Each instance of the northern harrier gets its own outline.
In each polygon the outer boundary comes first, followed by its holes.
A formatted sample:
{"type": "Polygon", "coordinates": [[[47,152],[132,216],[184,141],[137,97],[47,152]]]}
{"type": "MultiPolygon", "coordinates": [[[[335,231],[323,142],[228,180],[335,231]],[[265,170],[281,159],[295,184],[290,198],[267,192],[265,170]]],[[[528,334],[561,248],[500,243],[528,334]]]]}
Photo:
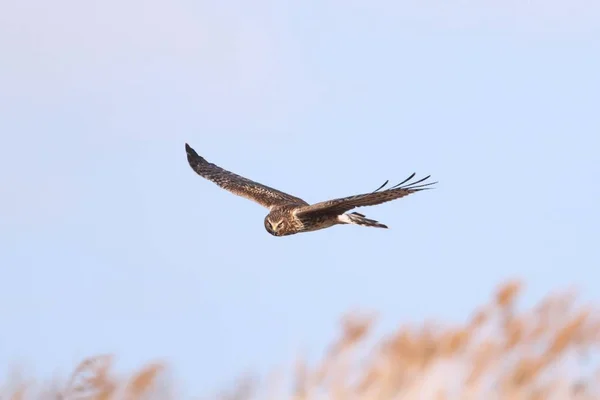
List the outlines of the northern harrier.
{"type": "Polygon", "coordinates": [[[415,172],[402,182],[385,190],[379,191],[387,185],[388,181],[373,192],[330,200],[310,205],[305,201],[301,199],[235,174],[207,161],[186,143],[185,147],[189,164],[194,171],[201,176],[213,182],[222,188],[242,197],[252,200],[269,209],[270,213],[264,218],[264,226],[271,235],[278,236],[284,236],[323,229],[340,224],[353,224],[372,227],[387,228],[387,226],[356,212],[345,213],[357,207],[371,206],[398,199],[413,193],[426,189],[437,182],[422,184],[429,176],[412,183],[405,184],[415,176],[415,172]]]}

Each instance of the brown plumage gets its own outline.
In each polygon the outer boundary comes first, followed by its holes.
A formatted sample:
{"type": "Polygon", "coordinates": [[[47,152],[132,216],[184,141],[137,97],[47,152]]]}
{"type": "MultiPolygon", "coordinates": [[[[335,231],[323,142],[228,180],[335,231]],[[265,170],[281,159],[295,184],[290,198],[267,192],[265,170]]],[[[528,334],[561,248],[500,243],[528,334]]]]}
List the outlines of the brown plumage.
{"type": "Polygon", "coordinates": [[[311,205],[299,198],[235,174],[207,161],[186,143],[185,146],[188,163],[197,174],[215,183],[222,188],[238,195],[254,201],[269,209],[270,213],[265,217],[264,224],[266,231],[275,236],[284,236],[323,229],[340,224],[353,224],[372,227],[387,228],[387,226],[356,212],[346,213],[355,208],[376,205],[404,197],[410,194],[427,189],[437,182],[423,183],[430,175],[415,182],[407,183],[415,176],[415,172],[402,182],[385,190],[381,190],[387,185],[388,181],[373,192],[329,200],[311,205]]]}

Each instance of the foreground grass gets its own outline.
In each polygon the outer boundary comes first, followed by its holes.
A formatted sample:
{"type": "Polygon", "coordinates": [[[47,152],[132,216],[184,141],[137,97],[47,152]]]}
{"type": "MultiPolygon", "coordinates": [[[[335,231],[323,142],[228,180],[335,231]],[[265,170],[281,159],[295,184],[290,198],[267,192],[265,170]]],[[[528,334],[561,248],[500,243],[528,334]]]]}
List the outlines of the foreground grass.
{"type": "MultiPolygon", "coordinates": [[[[506,283],[499,288],[489,303],[475,310],[465,326],[449,327],[425,322],[419,327],[402,326],[396,331],[371,345],[367,344],[375,319],[353,315],[343,318],[340,337],[330,346],[320,363],[310,366],[300,360],[293,370],[285,373],[293,384],[284,386],[281,379],[261,382],[247,379],[230,390],[210,398],[235,400],[254,399],[345,399],[486,399],[599,399],[600,370],[592,360],[595,352],[600,346],[600,314],[597,308],[576,306],[574,293],[550,294],[529,310],[518,311],[515,303],[523,288],[517,281],[506,283]]],[[[162,364],[149,364],[125,377],[114,374],[112,356],[97,356],[83,361],[66,381],[36,384],[9,378],[0,395],[1,399],[178,399],[171,386],[166,366],[162,364]]]]}

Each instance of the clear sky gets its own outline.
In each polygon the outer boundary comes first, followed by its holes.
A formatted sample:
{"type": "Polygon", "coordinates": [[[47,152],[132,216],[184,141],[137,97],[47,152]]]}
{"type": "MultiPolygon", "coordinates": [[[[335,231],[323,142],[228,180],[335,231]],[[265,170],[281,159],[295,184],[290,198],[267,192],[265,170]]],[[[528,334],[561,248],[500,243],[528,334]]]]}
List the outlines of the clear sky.
{"type": "Polygon", "coordinates": [[[81,358],[98,353],[115,353],[123,370],[156,358],[167,359],[186,392],[200,394],[226,385],[236,374],[251,370],[261,372],[289,364],[302,349],[315,358],[335,334],[341,314],[355,309],[379,312],[382,330],[432,317],[460,322],[505,279],[519,277],[526,281],[531,302],[551,290],[576,285],[585,299],[600,300],[600,2],[588,0],[476,1],[231,1],[3,0],[0,9],[0,366],[21,363],[40,376],[67,373],[81,358]],[[313,202],[374,190],[385,180],[400,181],[413,172],[439,180],[438,189],[359,211],[390,226],[389,230],[347,226],[282,238],[271,237],[262,226],[267,209],[223,190],[196,175],[187,164],[183,143],[188,142],[205,158],[233,171],[313,202]]]}

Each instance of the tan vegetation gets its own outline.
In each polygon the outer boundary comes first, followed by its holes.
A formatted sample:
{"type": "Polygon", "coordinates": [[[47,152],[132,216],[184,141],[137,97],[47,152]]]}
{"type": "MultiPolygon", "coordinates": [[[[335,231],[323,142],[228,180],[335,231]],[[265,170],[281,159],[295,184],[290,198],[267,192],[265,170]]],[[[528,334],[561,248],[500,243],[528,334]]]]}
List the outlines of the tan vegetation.
{"type": "MultiPolygon", "coordinates": [[[[516,302],[522,290],[521,282],[502,284],[489,303],[476,310],[464,325],[455,327],[426,322],[417,327],[403,325],[396,331],[370,345],[370,337],[376,318],[356,315],[346,317],[342,320],[340,337],[329,348],[317,366],[298,361],[293,370],[281,374],[292,380],[292,385],[283,385],[284,379],[242,380],[234,389],[208,398],[227,399],[307,399],[486,399],[599,399],[600,370],[592,358],[600,342],[600,314],[596,308],[575,305],[576,296],[571,292],[550,294],[533,307],[519,311],[516,302]]],[[[159,363],[148,365],[126,378],[114,375],[111,356],[99,356],[83,361],[65,382],[39,385],[12,377],[5,386],[3,399],[156,399],[176,398],[166,374],[166,366],[159,363]]]]}

